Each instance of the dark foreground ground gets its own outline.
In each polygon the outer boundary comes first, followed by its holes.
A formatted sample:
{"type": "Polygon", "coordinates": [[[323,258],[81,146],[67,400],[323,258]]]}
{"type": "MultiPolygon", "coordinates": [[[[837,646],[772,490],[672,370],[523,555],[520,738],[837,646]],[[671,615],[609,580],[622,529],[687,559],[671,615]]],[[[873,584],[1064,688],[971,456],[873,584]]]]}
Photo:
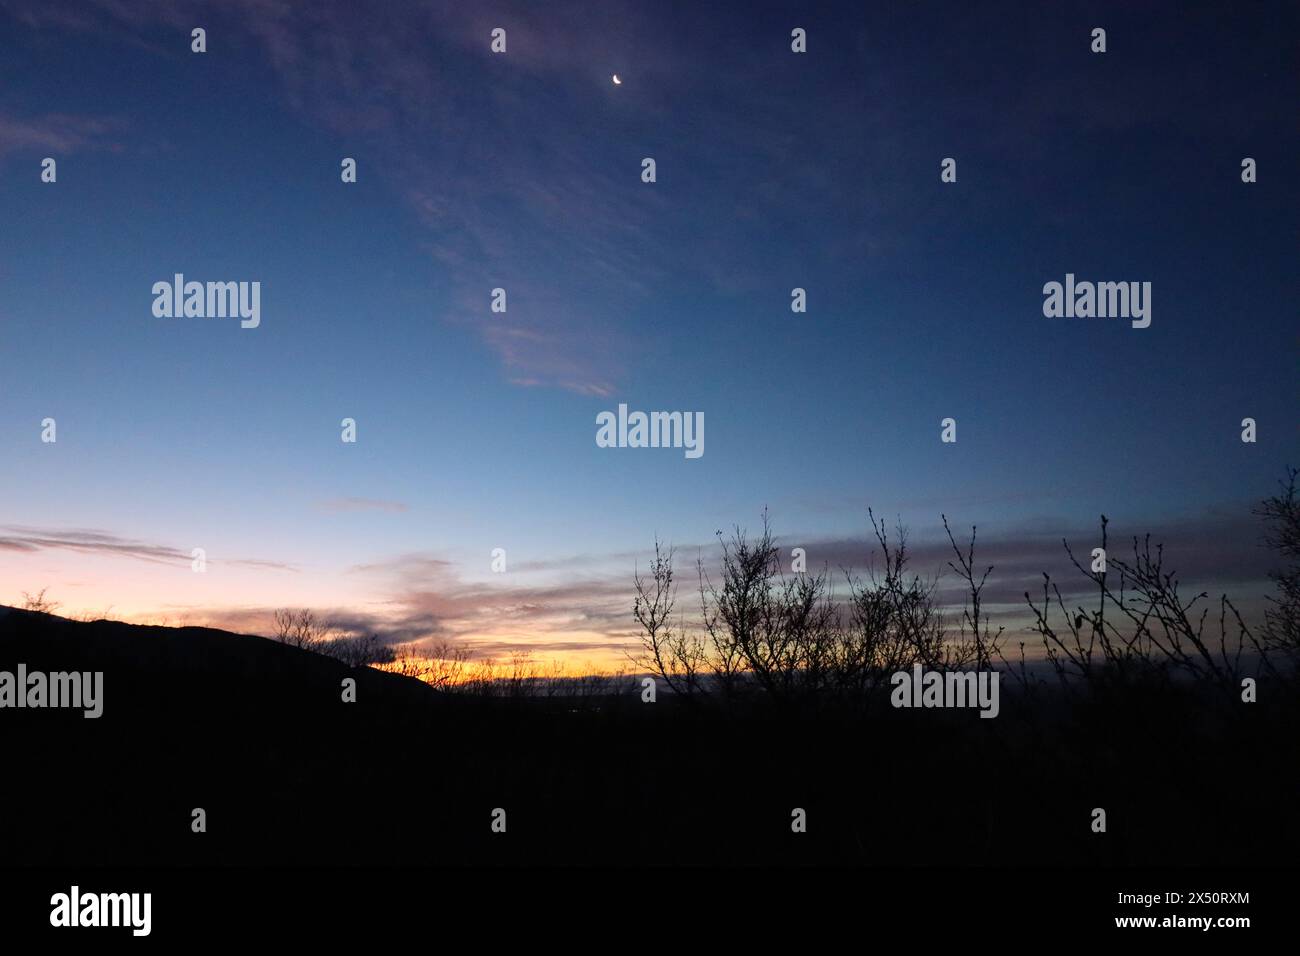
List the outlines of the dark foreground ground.
{"type": "Polygon", "coordinates": [[[893,710],[884,691],[864,708],[793,712],[764,707],[698,710],[662,694],[654,705],[634,694],[585,702],[478,699],[440,693],[416,681],[340,663],[267,640],[210,630],[75,622],[12,610],[0,615],[0,669],[104,671],[104,715],[89,721],[78,712],[0,709],[0,817],[5,823],[5,866],[201,865],[814,863],[913,866],[1023,865],[1178,866],[1295,865],[1299,843],[1300,746],[1294,690],[1261,678],[1258,704],[1241,704],[1189,686],[1094,689],[1074,701],[1045,686],[1029,701],[1004,683],[1000,717],[981,721],[975,711],[893,710]],[[358,681],[358,703],[341,703],[341,680],[358,681]],[[807,833],[790,832],[794,807],[807,810],[807,833]],[[1107,810],[1107,833],[1091,832],[1094,807],[1107,810]],[[492,810],[506,809],[507,833],[491,832],[492,810]],[[191,811],[206,810],[207,833],[191,832],[191,811]]]}

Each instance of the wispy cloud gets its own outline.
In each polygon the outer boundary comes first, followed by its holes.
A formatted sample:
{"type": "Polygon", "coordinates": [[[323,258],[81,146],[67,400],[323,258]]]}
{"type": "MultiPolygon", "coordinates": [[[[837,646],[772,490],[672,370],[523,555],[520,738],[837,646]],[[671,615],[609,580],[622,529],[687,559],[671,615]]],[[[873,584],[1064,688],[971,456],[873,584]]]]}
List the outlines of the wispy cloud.
{"type": "Polygon", "coordinates": [[[518,565],[507,574],[495,575],[487,582],[465,580],[454,562],[429,554],[406,554],[384,561],[354,567],[351,571],[374,578],[377,587],[387,595],[375,616],[386,620],[385,630],[402,640],[423,637],[466,637],[499,634],[519,627],[531,634],[604,628],[619,616],[626,601],[627,583],[617,576],[594,574],[591,566],[564,575],[559,582],[537,582],[533,576],[537,565],[518,565]]]}
{"type": "Polygon", "coordinates": [[[21,117],[0,111],[0,156],[24,150],[39,150],[62,156],[86,149],[120,150],[122,146],[113,136],[123,128],[124,123],[114,118],[50,113],[31,117],[21,117]]]}
{"type": "MultiPolygon", "coordinates": [[[[0,527],[0,550],[34,553],[49,550],[59,550],[113,557],[120,557],[160,564],[189,564],[192,560],[192,553],[169,546],[126,538],[102,531],[82,529],[55,530],[12,525],[0,527]]],[[[209,563],[238,565],[272,570],[297,571],[297,567],[285,563],[253,559],[209,559],[209,563]]]]}
{"type": "MultiPolygon", "coordinates": [[[[635,316],[670,276],[725,294],[756,289],[784,271],[809,276],[826,215],[844,215],[843,193],[857,188],[862,172],[844,161],[819,172],[835,151],[826,148],[848,131],[836,123],[806,123],[799,95],[753,100],[764,65],[724,43],[703,59],[681,41],[696,31],[634,3],[580,3],[543,11],[529,3],[508,3],[488,11],[453,2],[393,6],[378,22],[355,4],[292,5],[270,0],[236,0],[213,17],[223,32],[240,31],[260,44],[285,108],[344,138],[361,140],[378,161],[369,167],[402,194],[425,231],[428,255],[451,294],[445,321],[470,328],[501,362],[504,380],[521,388],[555,388],[598,398],[614,394],[653,332],[635,327],[635,316]],[[801,172],[799,216],[788,214],[790,155],[818,155],[822,162],[801,172]],[[710,137],[663,137],[653,132],[684,108],[688,128],[710,129],[710,137]],[[641,157],[658,140],[662,182],[650,189],[639,182],[641,157]],[[492,27],[508,25],[509,53],[495,58],[487,48],[492,27]],[[488,314],[488,290],[505,287],[511,299],[507,314],[488,314]],[[673,182],[707,187],[703,200],[682,204],[673,182]],[[746,156],[747,176],[730,175],[737,156],[746,156]],[[617,70],[626,80],[615,92],[608,77],[617,70]],[[697,216],[702,212],[715,227],[700,231],[697,216]],[[541,114],[559,130],[540,130],[541,114]]],[[[102,22],[144,34],[151,24],[179,30],[204,8],[188,1],[161,7],[143,0],[104,0],[75,24],[49,16],[40,4],[18,2],[22,22],[83,30],[102,22]]],[[[827,109],[858,124],[876,117],[864,92],[845,89],[827,109]]],[[[868,210],[854,239],[828,252],[840,267],[856,261],[874,233],[868,210]]]]}

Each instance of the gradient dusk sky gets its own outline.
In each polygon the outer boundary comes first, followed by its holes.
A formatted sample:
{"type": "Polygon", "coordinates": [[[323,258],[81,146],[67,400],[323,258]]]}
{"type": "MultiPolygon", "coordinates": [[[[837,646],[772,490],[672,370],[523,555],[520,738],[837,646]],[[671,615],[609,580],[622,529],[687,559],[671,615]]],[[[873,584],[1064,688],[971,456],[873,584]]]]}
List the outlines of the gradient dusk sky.
{"type": "Polygon", "coordinates": [[[0,0],[0,604],[47,586],[66,611],[260,630],[270,608],[306,605],[394,640],[436,636],[606,662],[631,630],[631,572],[659,535],[690,560],[724,528],[757,525],[766,506],[783,545],[806,547],[810,567],[866,561],[868,508],[911,526],[921,571],[940,569],[940,511],[960,526],[979,524],[1007,614],[1040,570],[1058,567],[1062,536],[1091,544],[1101,511],[1117,539],[1159,533],[1184,574],[1257,596],[1268,564],[1250,508],[1300,456],[1296,425],[1299,184],[1294,4],[1183,13],[1177,4],[902,4],[526,3],[36,2],[0,0]],[[154,318],[151,285],[177,273],[199,281],[261,281],[261,327],[241,330],[237,319],[154,318]],[[1153,323],[1044,317],[1042,286],[1069,273],[1091,281],[1151,281],[1153,323]],[[595,415],[618,407],[704,412],[706,451],[597,448],[595,415]],[[357,159],[358,183],[340,183],[341,158],[357,159]],[[1094,26],[1107,28],[1108,53],[1089,52],[1094,26]],[[791,28],[807,29],[808,53],[790,52],[791,28]],[[508,313],[489,311],[492,288],[508,290],[508,313]],[[207,53],[190,53],[191,28],[207,29],[207,53]],[[942,158],[957,158],[958,182],[940,183],[942,158]],[[808,313],[791,313],[791,288],[807,289],[808,313]],[[957,444],[939,442],[944,417],[958,420],[957,444]],[[57,184],[39,181],[45,156],[58,159],[57,184]],[[489,51],[492,28],[507,29],[507,53],[489,51]],[[1242,157],[1258,161],[1258,183],[1241,182],[1242,157]],[[339,441],[344,417],[357,420],[357,444],[339,441]],[[194,547],[207,550],[208,573],[190,572],[194,547]],[[1258,421],[1258,443],[1239,440],[1246,416],[1258,421]],[[58,443],[40,442],[44,418],[57,420],[58,443]],[[640,182],[645,156],[657,160],[657,183],[640,182]],[[506,549],[507,573],[490,571],[492,549],[506,549]]]}

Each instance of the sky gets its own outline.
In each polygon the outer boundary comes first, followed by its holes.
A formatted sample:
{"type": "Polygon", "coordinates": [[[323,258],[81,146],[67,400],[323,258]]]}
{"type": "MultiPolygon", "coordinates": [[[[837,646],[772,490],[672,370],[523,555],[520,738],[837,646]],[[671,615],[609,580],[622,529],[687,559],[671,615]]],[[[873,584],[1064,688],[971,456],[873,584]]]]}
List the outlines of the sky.
{"type": "Polygon", "coordinates": [[[722,3],[403,4],[0,1],[0,604],[46,587],[65,612],[259,631],[274,607],[307,607],[395,642],[451,638],[486,654],[521,648],[567,661],[616,662],[631,633],[631,575],[662,538],[689,564],[734,525],[756,527],[766,507],[783,547],[805,547],[810,567],[862,567],[871,555],[867,509],[910,528],[920,571],[943,568],[942,513],[988,542],[998,614],[1023,617],[1020,594],[1063,561],[1062,537],[1092,545],[1099,513],[1110,516],[1113,541],[1149,532],[1164,538],[1182,574],[1258,600],[1269,564],[1251,508],[1300,457],[1296,420],[1299,189],[1294,6],[1188,10],[1183,5],[722,3]],[[1070,273],[1082,280],[1151,282],[1151,322],[1043,316],[1043,286],[1070,273]],[[703,413],[706,450],[597,447],[596,416],[619,407],[703,413]],[[261,320],[154,316],[152,286],[178,273],[193,281],[259,281],[261,320]],[[1107,29],[1107,52],[1090,51],[1092,28],[1107,29]],[[1241,182],[1242,157],[1256,159],[1258,181],[1241,182]],[[357,160],[357,182],[341,182],[342,158],[357,160]],[[43,158],[57,159],[57,182],[41,182],[43,158]],[[191,52],[192,28],[206,29],[206,53],[191,52]],[[806,289],[807,312],[791,311],[791,289],[806,289]],[[945,157],[956,158],[957,182],[940,182],[945,157]],[[1240,441],[1244,417],[1256,419],[1257,442],[1240,441]],[[793,28],[806,30],[807,53],[791,52],[793,28]],[[507,312],[490,310],[492,289],[506,289],[507,312]],[[356,420],[356,443],[340,441],[342,419],[356,420]],[[939,440],[945,417],[956,419],[957,442],[939,440]],[[192,572],[192,548],[205,549],[208,570],[192,572]],[[44,419],[56,420],[57,442],[41,441],[44,419]],[[656,181],[642,182],[643,158],[655,159],[656,181]]]}

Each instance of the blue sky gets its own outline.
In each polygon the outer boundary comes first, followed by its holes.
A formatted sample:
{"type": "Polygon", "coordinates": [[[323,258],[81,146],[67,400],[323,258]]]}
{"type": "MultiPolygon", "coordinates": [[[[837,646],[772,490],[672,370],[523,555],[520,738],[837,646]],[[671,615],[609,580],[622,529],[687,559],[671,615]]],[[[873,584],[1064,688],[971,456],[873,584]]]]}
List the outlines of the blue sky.
{"type": "Polygon", "coordinates": [[[46,585],[70,607],[253,626],[269,606],[316,605],[398,633],[599,652],[627,628],[628,577],[656,534],[691,549],[769,507],[781,538],[836,566],[865,534],[867,505],[932,540],[942,511],[1014,555],[1040,557],[1037,543],[1085,533],[1103,510],[1120,537],[1157,529],[1187,540],[1190,567],[1223,580],[1256,579],[1264,561],[1248,510],[1296,457],[1297,148],[1295,54],[1277,16],[1101,5],[863,8],[859,5],[449,4],[314,5],[296,11],[271,2],[47,5],[17,0],[0,9],[0,486],[0,602],[46,585]],[[1152,327],[1138,331],[1122,320],[1043,318],[1041,286],[1070,272],[1082,279],[1152,282],[1152,327]],[[595,447],[595,415],[618,406],[704,412],[707,453],[595,447]],[[153,317],[151,285],[179,271],[191,279],[261,281],[262,322],[153,317]],[[213,557],[207,577],[189,573],[192,546],[213,557]],[[58,158],[58,183],[40,183],[42,157],[58,158]],[[1108,53],[1089,52],[1092,27],[1108,29],[1108,53]],[[339,182],[342,157],[358,159],[358,183],[339,182]],[[808,30],[808,54],[790,53],[792,27],[808,30]],[[190,53],[191,27],[207,29],[208,53],[190,53]],[[58,420],[58,444],[38,441],[45,416],[58,420]],[[958,182],[940,183],[939,161],[957,158],[958,182]],[[341,418],[358,421],[358,443],[339,442],[341,418]],[[957,419],[958,443],[939,443],[943,417],[957,419]],[[808,313],[789,311],[794,286],[808,289],[808,313]],[[1259,182],[1240,182],[1243,156],[1258,160],[1259,182]],[[507,549],[507,575],[488,571],[494,547],[507,549]],[[1259,442],[1239,441],[1244,416],[1258,420],[1259,442]],[[506,315],[487,308],[496,286],[510,296],[506,315]],[[488,50],[495,26],[507,29],[507,53],[488,50]],[[644,156],[656,158],[658,182],[639,181],[644,156]]]}

